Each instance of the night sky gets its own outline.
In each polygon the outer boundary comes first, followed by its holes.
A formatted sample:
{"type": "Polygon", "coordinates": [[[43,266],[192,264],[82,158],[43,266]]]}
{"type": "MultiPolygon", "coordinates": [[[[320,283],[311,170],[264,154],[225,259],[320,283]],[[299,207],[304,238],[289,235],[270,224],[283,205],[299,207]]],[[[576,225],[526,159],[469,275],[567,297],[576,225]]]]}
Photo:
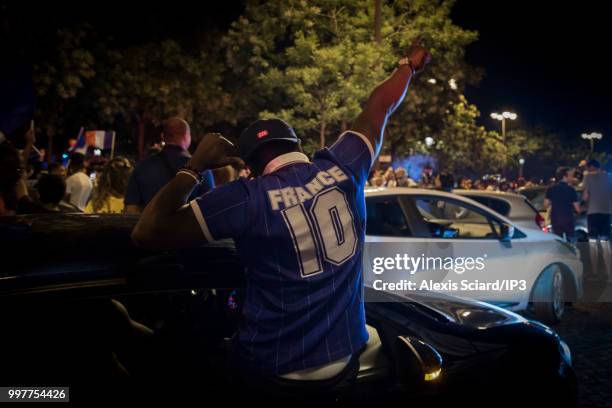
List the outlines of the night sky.
{"type": "MultiPolygon", "coordinates": [[[[519,114],[519,121],[509,125],[519,127],[541,125],[563,135],[567,141],[579,139],[582,132],[598,131],[605,135],[598,149],[612,152],[612,121],[608,115],[612,110],[612,77],[612,58],[608,55],[610,50],[609,17],[605,2],[585,1],[578,3],[522,1],[503,2],[493,1],[459,0],[455,6],[452,17],[457,25],[480,32],[480,40],[467,48],[467,62],[484,69],[484,79],[478,86],[467,88],[468,99],[479,107],[482,113],[481,123],[489,128],[499,127],[499,123],[488,118],[491,111],[511,110],[519,114]]],[[[100,33],[113,35],[119,44],[132,44],[160,39],[170,34],[188,44],[211,29],[224,29],[242,10],[241,2],[233,0],[195,5],[182,1],[161,4],[120,2],[115,1],[78,3],[15,1],[0,0],[0,13],[4,14],[1,22],[10,26],[11,44],[20,43],[33,52],[45,52],[45,39],[50,39],[55,28],[79,21],[90,21],[100,33]]]]}
{"type": "Polygon", "coordinates": [[[604,2],[586,1],[576,2],[528,1],[516,1],[508,2],[463,0],[458,2],[453,11],[453,21],[463,27],[476,30],[480,33],[480,40],[467,48],[467,60],[473,65],[484,67],[486,74],[479,86],[467,90],[467,97],[480,108],[483,115],[483,124],[488,127],[499,126],[499,122],[489,119],[490,112],[507,109],[518,113],[520,122],[515,125],[542,125],[561,134],[568,140],[579,138],[581,133],[595,131],[603,133],[604,137],[598,149],[612,152],[612,77],[612,59],[610,55],[610,15],[604,2]]]}

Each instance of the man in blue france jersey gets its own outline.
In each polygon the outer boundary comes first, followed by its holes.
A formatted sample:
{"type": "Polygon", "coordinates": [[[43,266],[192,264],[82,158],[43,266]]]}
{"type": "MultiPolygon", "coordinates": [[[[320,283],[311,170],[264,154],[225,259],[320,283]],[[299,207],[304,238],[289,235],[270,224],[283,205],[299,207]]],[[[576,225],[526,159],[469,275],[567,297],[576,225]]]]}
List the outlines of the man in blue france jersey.
{"type": "Polygon", "coordinates": [[[325,381],[342,378],[354,364],[356,356],[368,340],[362,294],[362,275],[361,258],[365,235],[365,211],[364,188],[370,169],[380,149],[387,120],[403,100],[411,78],[429,62],[430,56],[426,49],[416,42],[391,76],[375,88],[349,131],[343,133],[331,147],[318,151],[311,160],[301,152],[297,136],[288,124],[278,119],[258,120],[243,131],[238,144],[240,154],[255,176],[252,180],[240,179],[217,188],[190,202],[186,202],[192,191],[199,182],[203,171],[223,166],[237,159],[227,155],[232,144],[217,133],[205,137],[188,163],[148,204],[132,234],[133,240],[139,245],[152,248],[171,248],[192,247],[216,240],[233,237],[244,267],[247,284],[242,319],[234,344],[234,354],[242,369],[260,376],[284,380],[325,381]]]}

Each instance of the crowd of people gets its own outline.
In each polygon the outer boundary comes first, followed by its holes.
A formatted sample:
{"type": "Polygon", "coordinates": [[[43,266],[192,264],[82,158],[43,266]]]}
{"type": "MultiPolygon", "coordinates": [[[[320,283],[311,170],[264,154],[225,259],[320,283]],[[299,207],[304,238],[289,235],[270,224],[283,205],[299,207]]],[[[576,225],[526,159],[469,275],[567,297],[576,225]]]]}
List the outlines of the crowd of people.
{"type": "MultiPolygon", "coordinates": [[[[103,164],[93,163],[80,153],[72,154],[67,164],[52,163],[44,170],[28,163],[29,151],[36,140],[31,129],[25,139],[31,141],[22,149],[17,149],[9,140],[0,144],[0,161],[2,165],[0,187],[0,215],[7,215],[31,213],[73,213],[77,212],[92,213],[120,213],[139,214],[160,189],[174,177],[178,169],[184,166],[190,158],[189,147],[192,142],[189,124],[184,120],[176,117],[172,117],[163,122],[161,134],[162,140],[159,149],[153,149],[148,157],[136,164],[126,157],[118,156],[108,159],[103,164]]],[[[203,182],[193,193],[194,198],[210,190],[214,187],[248,175],[248,170],[243,166],[227,166],[204,173],[203,182]]]]}
{"type": "MultiPolygon", "coordinates": [[[[520,177],[513,179],[508,179],[499,174],[491,174],[478,178],[463,176],[457,176],[450,172],[441,171],[437,172],[429,163],[423,168],[418,178],[412,178],[406,169],[402,166],[377,168],[372,171],[366,185],[370,187],[404,187],[434,189],[449,191],[454,189],[494,191],[514,193],[518,193],[523,189],[541,186],[551,185],[559,180],[558,175],[546,180],[537,178],[527,179],[520,177]]],[[[587,161],[583,160],[578,166],[566,168],[568,173],[568,182],[573,186],[578,188],[582,186],[584,175],[588,173],[587,161]]]]}
{"type": "MultiPolygon", "coordinates": [[[[124,156],[111,157],[102,164],[89,161],[83,154],[72,154],[66,166],[60,163],[52,163],[45,171],[28,163],[28,157],[34,149],[35,137],[31,128],[25,135],[26,145],[19,151],[9,141],[0,144],[2,168],[0,186],[0,215],[27,213],[80,212],[91,213],[117,213],[140,214],[162,187],[172,180],[179,169],[186,165],[191,156],[189,149],[193,144],[189,123],[180,118],[172,117],[162,122],[161,143],[143,160],[136,164],[124,156]]],[[[525,189],[538,186],[548,186],[543,209],[548,209],[553,232],[570,240],[574,239],[575,218],[579,214],[588,212],[589,228],[601,236],[610,236],[609,230],[600,226],[608,226],[612,205],[608,196],[610,189],[607,177],[598,162],[584,160],[574,167],[560,167],[553,178],[547,181],[539,179],[527,180],[521,177],[510,181],[497,173],[479,178],[460,176],[444,171],[436,171],[432,165],[427,163],[414,179],[406,167],[375,165],[365,185],[372,188],[386,188],[401,187],[434,189],[449,192],[456,189],[521,193],[525,189]]],[[[192,199],[218,186],[242,177],[249,177],[249,170],[243,165],[229,165],[204,173],[202,182],[192,193],[192,199]]]]}
{"type": "Polygon", "coordinates": [[[544,207],[549,210],[552,232],[574,243],[575,240],[575,227],[577,215],[586,213],[589,238],[593,241],[609,241],[611,236],[612,198],[612,180],[597,160],[592,159],[585,163],[585,167],[581,169],[583,162],[578,170],[565,167],[558,167],[556,174],[556,180],[548,186],[545,196],[544,207]]]}
{"type": "MultiPolygon", "coordinates": [[[[118,213],[139,214],[160,189],[173,178],[177,170],[186,164],[190,157],[189,150],[192,140],[189,124],[181,118],[171,117],[164,121],[161,132],[161,143],[151,150],[149,156],[135,165],[133,161],[123,156],[112,157],[103,164],[93,164],[82,154],[72,154],[67,165],[52,163],[44,172],[38,167],[27,164],[27,158],[35,141],[34,135],[27,132],[25,149],[19,150],[9,143],[2,143],[2,184],[0,194],[0,214],[61,212],[118,213]]],[[[426,164],[418,176],[413,178],[405,167],[377,165],[371,172],[366,185],[373,188],[394,187],[422,188],[449,191],[454,189],[495,191],[519,193],[524,189],[539,186],[554,186],[562,182],[582,191],[585,175],[597,170],[584,160],[577,166],[559,168],[554,177],[546,181],[542,179],[527,180],[521,177],[510,181],[498,174],[486,175],[480,178],[457,176],[449,172],[435,170],[432,165],[426,164]]],[[[193,199],[217,186],[249,175],[249,170],[243,166],[227,166],[204,173],[202,184],[193,193],[193,199]]],[[[549,207],[556,207],[555,214],[563,214],[562,226],[556,229],[567,235],[571,202],[560,202],[552,188],[546,203],[549,207]]]]}
{"type": "Polygon", "coordinates": [[[390,166],[385,169],[377,169],[373,170],[367,183],[367,187],[402,187],[436,189],[446,191],[450,191],[454,189],[481,190],[509,192],[518,192],[520,189],[542,184],[542,180],[532,180],[528,181],[523,178],[519,178],[515,180],[508,180],[500,175],[487,175],[479,179],[461,176],[457,177],[449,172],[436,172],[430,165],[426,165],[416,180],[410,176],[405,168],[400,166],[394,167],[390,166]]]}

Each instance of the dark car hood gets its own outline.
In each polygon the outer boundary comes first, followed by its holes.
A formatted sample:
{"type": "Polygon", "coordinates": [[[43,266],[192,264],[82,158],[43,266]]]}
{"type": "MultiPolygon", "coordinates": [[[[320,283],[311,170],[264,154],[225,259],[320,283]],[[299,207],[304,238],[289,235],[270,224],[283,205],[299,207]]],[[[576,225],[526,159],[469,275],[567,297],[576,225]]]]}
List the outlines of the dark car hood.
{"type": "MultiPolygon", "coordinates": [[[[51,285],[55,283],[84,282],[96,279],[126,279],[136,284],[141,284],[158,278],[163,280],[186,278],[191,285],[190,277],[206,278],[197,282],[212,287],[228,287],[241,284],[242,276],[239,259],[232,241],[224,241],[189,250],[162,253],[143,250],[134,246],[130,238],[130,233],[138,219],[138,216],[116,215],[65,214],[41,214],[16,217],[0,218],[0,238],[6,254],[7,266],[0,271],[0,294],[8,289],[31,289],[35,286],[51,285]],[[223,264],[223,281],[214,273],[223,264]],[[175,271],[171,277],[167,270],[175,271]]],[[[366,288],[366,302],[412,302],[419,305],[432,318],[481,330],[495,326],[525,321],[518,315],[485,303],[432,292],[416,292],[393,294],[366,288]]]]}
{"type": "Polygon", "coordinates": [[[519,315],[496,306],[479,301],[458,297],[436,292],[424,291],[416,291],[397,293],[380,292],[370,287],[366,289],[366,301],[399,302],[411,302],[439,315],[439,318],[449,323],[467,326],[479,330],[484,330],[495,326],[519,323],[523,323],[528,320],[519,315]]]}

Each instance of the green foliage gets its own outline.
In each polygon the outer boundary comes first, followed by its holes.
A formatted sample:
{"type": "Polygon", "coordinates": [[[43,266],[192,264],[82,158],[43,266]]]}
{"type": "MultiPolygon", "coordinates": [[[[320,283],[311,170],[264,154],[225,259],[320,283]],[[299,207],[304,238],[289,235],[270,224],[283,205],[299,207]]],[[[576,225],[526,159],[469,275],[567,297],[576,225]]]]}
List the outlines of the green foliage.
{"type": "Polygon", "coordinates": [[[92,33],[92,28],[86,24],[71,30],[61,30],[57,31],[56,48],[57,52],[47,61],[34,65],[34,71],[33,80],[36,93],[38,109],[36,113],[37,129],[51,136],[63,132],[66,124],[70,122],[70,113],[74,110],[78,110],[79,101],[77,97],[90,83],[96,74],[95,65],[96,61],[90,46],[87,42],[92,33]]]}
{"type": "Polygon", "coordinates": [[[157,126],[167,116],[179,115],[187,119],[196,131],[205,129],[225,119],[224,112],[230,102],[229,95],[220,88],[222,68],[212,50],[204,44],[194,55],[187,52],[175,41],[168,40],[121,49],[111,49],[95,37],[90,27],[84,26],[58,32],[56,44],[57,53],[51,59],[35,67],[34,80],[38,98],[38,108],[37,116],[44,132],[49,135],[68,133],[72,136],[80,126],[95,127],[111,127],[119,116],[129,123],[136,116],[143,116],[157,126]]]}
{"type": "Polygon", "coordinates": [[[450,19],[453,0],[423,0],[382,2],[381,43],[374,41],[374,2],[370,0],[272,0],[266,2],[248,1],[244,14],[224,33],[212,33],[194,49],[186,50],[176,40],[167,40],[124,48],[112,48],[96,37],[93,29],[86,25],[57,32],[55,52],[50,59],[36,66],[34,79],[38,97],[37,121],[48,135],[74,132],[82,125],[90,127],[112,127],[119,117],[132,126],[139,117],[158,125],[165,116],[180,115],[190,122],[195,133],[213,128],[222,123],[234,125],[237,134],[244,125],[257,118],[280,117],[295,127],[307,152],[313,151],[348,127],[377,83],[389,74],[414,39],[421,36],[434,59],[424,72],[413,79],[408,98],[388,123],[384,151],[398,157],[421,153],[434,155],[443,169],[450,171],[491,172],[517,166],[518,159],[536,155],[553,160],[569,155],[552,142],[556,137],[540,129],[509,130],[505,140],[496,132],[487,130],[477,124],[480,112],[462,96],[465,85],[479,82],[481,73],[464,62],[464,49],[477,39],[477,33],[457,26],[450,19]],[[435,139],[433,146],[424,145],[426,136],[435,139]]]}
{"type": "Polygon", "coordinates": [[[276,0],[263,5],[253,2],[248,5],[244,14],[232,27],[224,39],[225,59],[234,77],[230,82],[238,85],[238,90],[251,90],[250,95],[239,94],[236,105],[243,115],[238,118],[248,122],[258,117],[280,117],[290,122],[303,137],[307,146],[314,147],[324,143],[324,133],[338,132],[357,116],[363,103],[373,88],[395,65],[408,46],[420,35],[433,53],[434,61],[423,76],[416,79],[404,107],[398,112],[388,128],[388,148],[393,154],[403,155],[415,148],[417,141],[439,129],[451,104],[459,100],[459,91],[466,83],[478,81],[479,74],[464,64],[463,54],[465,46],[478,38],[475,32],[463,30],[449,20],[453,1],[397,1],[390,4],[383,2],[381,31],[383,39],[379,45],[374,42],[373,13],[373,2],[368,0],[356,1],[280,1],[276,0]],[[452,77],[460,89],[451,89],[448,82],[452,77]],[[438,78],[435,86],[426,81],[430,78],[438,78]]]}
{"type": "Polygon", "coordinates": [[[208,59],[206,55],[191,55],[183,50],[177,42],[169,40],[156,44],[152,43],[127,49],[107,52],[106,70],[97,82],[95,89],[96,100],[95,105],[103,122],[111,123],[116,115],[146,115],[154,124],[158,124],[165,118],[176,115],[184,118],[197,128],[205,128],[222,119],[221,113],[229,101],[219,86],[220,76],[218,66],[206,62],[208,59]]]}
{"type": "Polygon", "coordinates": [[[464,97],[460,96],[458,102],[454,104],[443,119],[443,126],[437,134],[439,141],[436,145],[438,151],[436,155],[445,170],[450,171],[460,171],[467,170],[476,172],[496,170],[503,164],[499,159],[506,151],[499,135],[495,132],[488,132],[481,126],[476,125],[476,121],[480,114],[476,106],[469,104],[464,97]]]}
{"type": "Polygon", "coordinates": [[[240,110],[239,120],[250,121],[258,118],[279,117],[291,123],[304,139],[307,150],[321,144],[325,144],[324,135],[331,130],[336,130],[356,117],[360,110],[361,104],[378,81],[382,79],[391,53],[387,44],[378,45],[373,42],[372,13],[372,1],[320,1],[270,1],[263,5],[251,2],[247,7],[245,13],[232,27],[224,39],[226,63],[231,69],[231,81],[247,93],[238,91],[235,104],[240,110]]]}

